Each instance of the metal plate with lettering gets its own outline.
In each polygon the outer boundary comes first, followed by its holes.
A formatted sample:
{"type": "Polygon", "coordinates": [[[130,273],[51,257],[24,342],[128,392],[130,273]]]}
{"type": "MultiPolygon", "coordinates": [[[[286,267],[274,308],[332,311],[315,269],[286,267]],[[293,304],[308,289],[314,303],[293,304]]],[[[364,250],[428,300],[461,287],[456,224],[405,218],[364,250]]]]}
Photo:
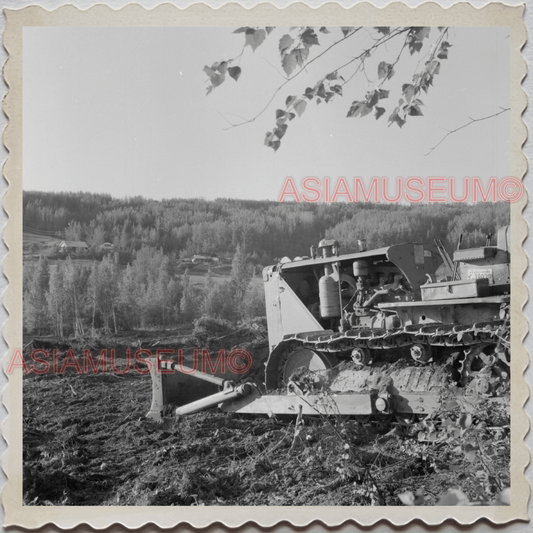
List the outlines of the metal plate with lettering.
{"type": "Polygon", "coordinates": [[[469,269],[468,272],[468,279],[482,279],[484,278],[489,279],[489,283],[493,283],[493,276],[492,269],[469,269]]]}

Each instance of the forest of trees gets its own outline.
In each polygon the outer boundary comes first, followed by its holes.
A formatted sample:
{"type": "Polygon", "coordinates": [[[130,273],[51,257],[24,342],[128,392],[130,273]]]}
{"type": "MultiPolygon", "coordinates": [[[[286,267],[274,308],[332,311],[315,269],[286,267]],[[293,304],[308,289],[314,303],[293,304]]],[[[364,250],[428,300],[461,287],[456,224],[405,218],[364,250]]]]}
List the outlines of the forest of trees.
{"type": "Polygon", "coordinates": [[[111,333],[149,327],[174,327],[181,322],[187,323],[201,316],[225,319],[234,323],[238,321],[264,315],[264,298],[261,278],[254,275],[254,268],[247,259],[244,250],[239,247],[233,257],[230,279],[214,280],[208,271],[205,284],[192,284],[188,271],[177,276],[175,267],[163,253],[148,247],[144,247],[135,254],[135,259],[124,270],[109,256],[88,266],[69,258],[53,263],[43,254],[37,261],[24,263],[24,331],[38,335],[53,334],[59,337],[74,336],[92,336],[98,332],[111,333]]]}
{"type": "Polygon", "coordinates": [[[509,223],[509,204],[500,203],[416,205],[279,203],[268,201],[181,199],[157,201],[140,198],[116,199],[110,196],[85,193],[58,193],[24,192],[24,226],[26,230],[46,231],[66,240],[84,240],[94,249],[104,242],[114,243],[116,252],[88,264],[69,258],[52,261],[42,254],[38,260],[24,260],[24,331],[38,334],[87,335],[99,330],[114,332],[136,328],[172,326],[202,316],[221,317],[233,322],[264,315],[264,302],[261,269],[285,256],[307,255],[310,247],[324,237],[339,239],[342,253],[355,249],[357,240],[364,238],[369,248],[410,241],[431,244],[434,239],[441,239],[451,252],[463,234],[463,248],[484,244],[486,235],[509,223]],[[178,268],[180,260],[194,254],[215,254],[232,258],[231,271],[227,277],[218,280],[208,271],[206,284],[192,283],[188,272],[178,268]]]}
{"type": "Polygon", "coordinates": [[[75,193],[52,193],[25,191],[23,198],[24,228],[56,233],[60,238],[68,240],[83,240],[95,249],[105,242],[113,243],[116,250],[130,253],[132,258],[144,245],[160,249],[166,255],[173,254],[182,258],[198,254],[233,255],[238,244],[244,246],[251,259],[259,264],[268,264],[280,257],[307,254],[310,246],[325,237],[337,237],[345,251],[350,251],[357,239],[364,237],[369,245],[376,247],[400,241],[413,241],[428,243],[439,237],[450,249],[456,246],[459,235],[463,233],[465,246],[473,245],[488,232],[509,221],[509,203],[452,204],[423,204],[399,205],[364,203],[302,203],[224,199],[209,201],[202,199],[175,199],[156,201],[140,197],[117,199],[105,194],[75,193]]]}

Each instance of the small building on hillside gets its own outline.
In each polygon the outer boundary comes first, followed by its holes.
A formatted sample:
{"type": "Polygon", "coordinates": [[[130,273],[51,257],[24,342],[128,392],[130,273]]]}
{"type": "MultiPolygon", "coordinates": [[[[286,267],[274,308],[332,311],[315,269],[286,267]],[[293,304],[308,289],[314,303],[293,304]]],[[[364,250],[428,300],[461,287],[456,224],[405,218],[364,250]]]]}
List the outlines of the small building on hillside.
{"type": "Polygon", "coordinates": [[[59,244],[59,250],[64,253],[75,252],[88,249],[88,244],[83,241],[61,241],[59,244]]]}
{"type": "Polygon", "coordinates": [[[192,263],[197,264],[217,264],[219,263],[219,259],[218,257],[203,255],[194,255],[192,258],[192,263]]]}
{"type": "Polygon", "coordinates": [[[115,248],[114,244],[107,242],[105,243],[104,243],[99,247],[101,251],[106,252],[112,252],[116,249],[115,248]]]}

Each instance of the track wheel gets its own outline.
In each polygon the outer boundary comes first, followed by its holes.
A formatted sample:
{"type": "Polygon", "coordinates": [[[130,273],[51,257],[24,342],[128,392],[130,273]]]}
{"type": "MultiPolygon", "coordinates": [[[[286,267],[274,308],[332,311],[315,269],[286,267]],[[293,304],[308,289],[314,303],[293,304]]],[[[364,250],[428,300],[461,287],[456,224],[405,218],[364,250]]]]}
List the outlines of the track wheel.
{"type": "Polygon", "coordinates": [[[279,350],[278,347],[271,353],[266,366],[266,385],[267,389],[275,389],[284,388],[289,382],[292,375],[296,369],[304,368],[312,372],[317,372],[324,371],[333,367],[337,362],[336,358],[329,354],[302,347],[298,347],[292,350],[279,350]]]}
{"type": "Polygon", "coordinates": [[[372,415],[354,415],[354,418],[359,424],[364,425],[368,424],[370,422],[371,416],[372,415]]]}
{"type": "Polygon", "coordinates": [[[391,412],[391,414],[374,414],[374,421],[373,421],[378,431],[385,431],[389,429],[390,425],[394,418],[394,416],[391,412]]]}
{"type": "Polygon", "coordinates": [[[414,344],[410,349],[410,354],[412,358],[416,362],[421,363],[425,363],[429,362],[432,356],[431,349],[429,345],[421,344],[414,344]]]}
{"type": "Polygon", "coordinates": [[[364,366],[368,366],[372,364],[372,357],[368,348],[362,347],[356,347],[352,350],[351,357],[352,361],[357,364],[364,366]]]}

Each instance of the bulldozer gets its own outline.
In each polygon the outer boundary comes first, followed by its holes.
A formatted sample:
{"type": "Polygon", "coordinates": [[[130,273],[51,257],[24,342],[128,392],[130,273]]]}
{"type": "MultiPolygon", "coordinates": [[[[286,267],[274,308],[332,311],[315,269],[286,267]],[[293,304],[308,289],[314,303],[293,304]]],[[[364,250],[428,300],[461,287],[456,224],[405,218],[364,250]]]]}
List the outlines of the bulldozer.
{"type": "Polygon", "coordinates": [[[310,249],[310,256],[285,259],[263,270],[269,350],[262,382],[258,383],[242,375],[216,375],[185,366],[179,362],[155,358],[151,366],[152,404],[147,416],[158,421],[168,410],[182,416],[216,406],[225,412],[273,416],[296,415],[353,417],[360,422],[409,424],[427,417],[451,400],[465,406],[474,398],[484,401],[504,401],[508,396],[510,373],[510,232],[508,226],[498,229],[495,246],[489,234],[483,247],[461,248],[461,240],[451,257],[439,239],[429,246],[416,243],[404,243],[368,250],[364,238],[357,242],[357,252],[341,254],[337,240],[324,239],[310,249]]]}

